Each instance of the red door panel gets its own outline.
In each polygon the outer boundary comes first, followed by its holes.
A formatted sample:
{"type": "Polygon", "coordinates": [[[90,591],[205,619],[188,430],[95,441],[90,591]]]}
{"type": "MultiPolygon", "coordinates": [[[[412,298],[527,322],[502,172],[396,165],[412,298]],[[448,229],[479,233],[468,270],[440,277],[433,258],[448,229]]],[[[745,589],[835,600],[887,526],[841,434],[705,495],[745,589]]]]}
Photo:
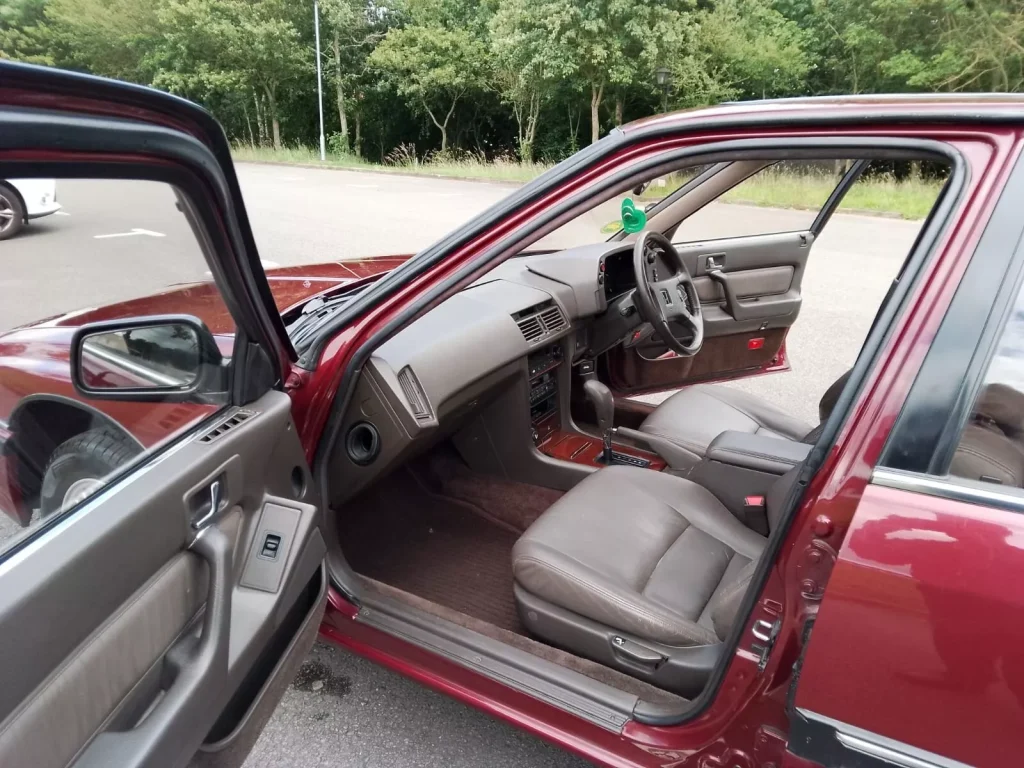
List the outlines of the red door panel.
{"type": "Polygon", "coordinates": [[[1018,765],[1024,716],[1024,514],[878,486],[867,486],[833,572],[808,645],[796,700],[797,708],[942,757],[979,766],[1018,765]]]}
{"type": "Polygon", "coordinates": [[[760,373],[788,370],[785,353],[785,338],[789,328],[726,335],[705,340],[700,352],[692,357],[681,357],[665,350],[663,346],[654,344],[627,349],[616,346],[602,357],[602,377],[614,391],[623,395],[677,388],[687,384],[750,376],[760,373]]]}

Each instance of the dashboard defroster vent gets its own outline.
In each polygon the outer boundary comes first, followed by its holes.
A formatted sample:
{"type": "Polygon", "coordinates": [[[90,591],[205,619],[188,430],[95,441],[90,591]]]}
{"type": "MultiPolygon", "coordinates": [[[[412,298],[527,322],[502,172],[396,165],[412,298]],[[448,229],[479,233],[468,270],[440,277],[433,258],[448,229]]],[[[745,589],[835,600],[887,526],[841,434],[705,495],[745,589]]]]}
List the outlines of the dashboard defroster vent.
{"type": "Polygon", "coordinates": [[[563,330],[568,326],[568,322],[560,307],[552,301],[549,301],[512,315],[528,344],[533,345],[542,341],[563,330]]]}
{"type": "Polygon", "coordinates": [[[239,425],[250,418],[255,415],[255,412],[242,409],[238,409],[215,427],[198,439],[199,443],[211,443],[239,425]]]}
{"type": "Polygon", "coordinates": [[[399,383],[408,401],[413,414],[417,421],[427,421],[431,419],[432,415],[426,396],[416,376],[410,367],[406,366],[398,374],[399,383]]]}

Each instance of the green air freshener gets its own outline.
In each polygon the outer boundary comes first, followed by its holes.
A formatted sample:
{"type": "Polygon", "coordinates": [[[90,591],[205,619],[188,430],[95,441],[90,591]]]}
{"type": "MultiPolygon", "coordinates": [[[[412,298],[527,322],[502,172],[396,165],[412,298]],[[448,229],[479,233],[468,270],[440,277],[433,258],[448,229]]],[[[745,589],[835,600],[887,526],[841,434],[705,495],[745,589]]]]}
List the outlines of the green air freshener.
{"type": "Polygon", "coordinates": [[[626,233],[634,233],[642,231],[646,225],[647,219],[645,211],[637,208],[631,198],[626,198],[622,201],[621,208],[621,215],[622,227],[626,233]]]}

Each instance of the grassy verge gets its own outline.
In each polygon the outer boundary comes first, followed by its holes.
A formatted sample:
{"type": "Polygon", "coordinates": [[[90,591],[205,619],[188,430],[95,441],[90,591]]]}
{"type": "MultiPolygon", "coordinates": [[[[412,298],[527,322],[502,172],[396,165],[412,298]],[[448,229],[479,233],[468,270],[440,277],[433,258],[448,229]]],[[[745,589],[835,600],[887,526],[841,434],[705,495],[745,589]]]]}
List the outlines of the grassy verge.
{"type": "MultiPolygon", "coordinates": [[[[920,219],[927,215],[940,191],[942,182],[936,180],[914,179],[897,180],[891,176],[881,175],[858,180],[840,204],[839,211],[883,214],[908,219],[920,219]]],[[[773,173],[769,170],[750,178],[724,195],[723,201],[751,205],[816,210],[822,207],[837,183],[834,176],[798,175],[782,173],[773,173]]]]}
{"type": "Polygon", "coordinates": [[[465,159],[409,160],[391,164],[377,164],[368,162],[352,155],[328,154],[326,161],[321,161],[317,150],[306,147],[288,147],[280,150],[236,144],[232,151],[235,161],[288,163],[360,170],[368,170],[408,174],[519,183],[524,183],[531,180],[552,166],[540,163],[526,164],[505,161],[485,162],[477,158],[469,157],[465,159]]]}
{"type": "MultiPolygon", "coordinates": [[[[400,162],[385,164],[371,163],[351,155],[328,154],[326,161],[321,161],[316,149],[299,146],[276,150],[239,144],[232,151],[236,161],[271,162],[350,169],[517,183],[525,183],[551,167],[540,163],[526,164],[510,161],[486,162],[472,155],[462,159],[422,159],[403,156],[400,162]]],[[[906,219],[920,219],[927,215],[941,188],[941,181],[921,179],[898,180],[890,176],[878,176],[860,179],[846,196],[839,210],[894,216],[906,219]]],[[[818,210],[823,205],[838,181],[833,174],[799,175],[782,172],[773,172],[769,169],[747,180],[723,196],[725,202],[770,207],[818,210]]]]}

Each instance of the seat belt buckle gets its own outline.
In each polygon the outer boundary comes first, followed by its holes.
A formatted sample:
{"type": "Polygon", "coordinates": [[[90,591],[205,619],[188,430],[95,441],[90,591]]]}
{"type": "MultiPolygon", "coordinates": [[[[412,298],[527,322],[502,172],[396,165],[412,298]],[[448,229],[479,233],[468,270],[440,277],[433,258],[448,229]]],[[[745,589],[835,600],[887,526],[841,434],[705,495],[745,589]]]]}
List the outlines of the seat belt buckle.
{"type": "Polygon", "coordinates": [[[752,508],[763,509],[766,505],[766,499],[764,495],[749,495],[744,497],[744,506],[747,508],[752,508]]]}

